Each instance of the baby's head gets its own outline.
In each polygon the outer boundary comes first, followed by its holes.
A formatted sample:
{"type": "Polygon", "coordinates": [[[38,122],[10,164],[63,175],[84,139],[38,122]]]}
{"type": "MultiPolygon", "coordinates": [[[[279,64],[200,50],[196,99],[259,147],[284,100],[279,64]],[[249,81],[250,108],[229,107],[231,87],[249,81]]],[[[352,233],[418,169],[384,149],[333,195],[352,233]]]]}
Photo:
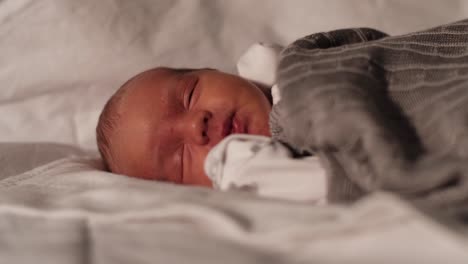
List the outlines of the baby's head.
{"type": "Polygon", "coordinates": [[[98,148],[107,167],[112,172],[140,178],[165,181],[184,184],[212,186],[203,169],[204,161],[210,149],[230,133],[242,133],[270,136],[268,121],[271,105],[268,95],[254,84],[237,76],[210,69],[189,70],[183,69],[157,68],[139,74],[129,80],[109,99],[102,112],[96,129],[98,148]]]}

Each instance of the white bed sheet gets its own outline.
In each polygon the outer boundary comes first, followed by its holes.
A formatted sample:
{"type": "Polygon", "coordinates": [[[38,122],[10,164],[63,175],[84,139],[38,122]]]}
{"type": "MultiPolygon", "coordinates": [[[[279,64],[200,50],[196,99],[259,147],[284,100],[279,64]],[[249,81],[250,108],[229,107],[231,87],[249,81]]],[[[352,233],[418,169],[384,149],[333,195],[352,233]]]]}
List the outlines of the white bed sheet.
{"type": "Polygon", "coordinates": [[[376,194],[348,208],[332,206],[314,207],[309,204],[263,199],[247,194],[217,192],[207,188],[197,188],[145,181],[99,171],[99,165],[96,161],[80,158],[71,158],[57,161],[21,175],[0,180],[0,263],[204,263],[392,263],[465,263],[468,258],[468,240],[422,215],[394,197],[384,194],[376,194]]]}

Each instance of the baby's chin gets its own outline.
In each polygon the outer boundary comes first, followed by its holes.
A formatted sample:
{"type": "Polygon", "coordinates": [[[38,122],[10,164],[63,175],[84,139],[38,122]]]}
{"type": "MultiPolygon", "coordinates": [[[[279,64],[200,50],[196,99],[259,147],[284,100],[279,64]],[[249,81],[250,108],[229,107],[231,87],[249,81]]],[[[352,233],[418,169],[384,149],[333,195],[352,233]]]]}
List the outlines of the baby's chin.
{"type": "Polygon", "coordinates": [[[264,122],[255,122],[254,119],[252,123],[251,121],[250,127],[248,129],[247,133],[251,135],[260,135],[264,136],[271,137],[271,131],[270,133],[269,123],[262,120],[264,122]]]}
{"type": "Polygon", "coordinates": [[[257,130],[259,131],[254,131],[250,134],[258,135],[267,136],[267,137],[271,137],[271,133],[269,127],[265,128],[264,128],[257,130]]]}

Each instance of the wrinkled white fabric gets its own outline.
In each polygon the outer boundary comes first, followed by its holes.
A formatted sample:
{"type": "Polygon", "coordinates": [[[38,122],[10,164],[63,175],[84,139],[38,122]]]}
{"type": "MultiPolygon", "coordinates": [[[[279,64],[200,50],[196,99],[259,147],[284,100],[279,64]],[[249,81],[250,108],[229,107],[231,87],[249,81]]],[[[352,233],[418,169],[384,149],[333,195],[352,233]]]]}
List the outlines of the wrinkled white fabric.
{"type": "Polygon", "coordinates": [[[203,264],[218,263],[235,264],[242,263],[249,264],[358,263],[362,264],[385,263],[466,264],[468,257],[468,239],[464,238],[462,233],[454,233],[409,206],[393,195],[375,194],[360,201],[351,207],[328,206],[311,206],[307,203],[265,199],[250,195],[149,181],[103,172],[94,160],[69,158],[48,164],[26,173],[0,180],[0,263],[97,264],[120,263],[182,263],[203,264]]]}
{"type": "Polygon", "coordinates": [[[239,190],[252,191],[262,196],[299,201],[306,201],[322,205],[326,200],[326,174],[319,161],[315,156],[299,159],[292,158],[292,153],[282,144],[268,137],[252,135],[233,134],[225,138],[209,152],[205,164],[205,171],[212,181],[215,188],[222,190],[239,190]]]}
{"type": "Polygon", "coordinates": [[[274,84],[276,80],[276,69],[279,62],[279,54],[283,48],[280,44],[256,43],[251,46],[242,54],[237,63],[237,68],[239,75],[243,77],[257,82],[266,85],[270,86],[274,84]]]}
{"type": "Polygon", "coordinates": [[[283,48],[281,45],[277,44],[255,43],[246,50],[237,63],[237,70],[240,76],[244,78],[261,84],[267,87],[271,87],[271,92],[274,105],[280,100],[280,94],[277,85],[275,84],[276,80],[276,72],[279,59],[279,54],[283,48]]]}

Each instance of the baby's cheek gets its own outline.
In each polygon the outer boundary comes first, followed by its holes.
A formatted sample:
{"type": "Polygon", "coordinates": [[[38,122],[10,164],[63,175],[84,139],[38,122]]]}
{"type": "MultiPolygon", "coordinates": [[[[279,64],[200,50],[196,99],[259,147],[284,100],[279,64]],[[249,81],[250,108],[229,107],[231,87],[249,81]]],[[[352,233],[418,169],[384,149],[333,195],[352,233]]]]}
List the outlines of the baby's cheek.
{"type": "Polygon", "coordinates": [[[209,110],[214,113],[222,113],[235,108],[239,101],[238,97],[236,95],[232,95],[221,94],[214,96],[213,97],[213,98],[209,100],[208,99],[204,105],[205,106],[207,110],[209,110]]]}
{"type": "Polygon", "coordinates": [[[204,162],[208,153],[208,151],[212,148],[210,147],[198,147],[197,149],[192,152],[192,159],[190,175],[190,179],[187,179],[187,182],[191,182],[189,184],[205,186],[209,186],[210,187],[212,186],[211,181],[207,176],[204,171],[204,162]]]}

